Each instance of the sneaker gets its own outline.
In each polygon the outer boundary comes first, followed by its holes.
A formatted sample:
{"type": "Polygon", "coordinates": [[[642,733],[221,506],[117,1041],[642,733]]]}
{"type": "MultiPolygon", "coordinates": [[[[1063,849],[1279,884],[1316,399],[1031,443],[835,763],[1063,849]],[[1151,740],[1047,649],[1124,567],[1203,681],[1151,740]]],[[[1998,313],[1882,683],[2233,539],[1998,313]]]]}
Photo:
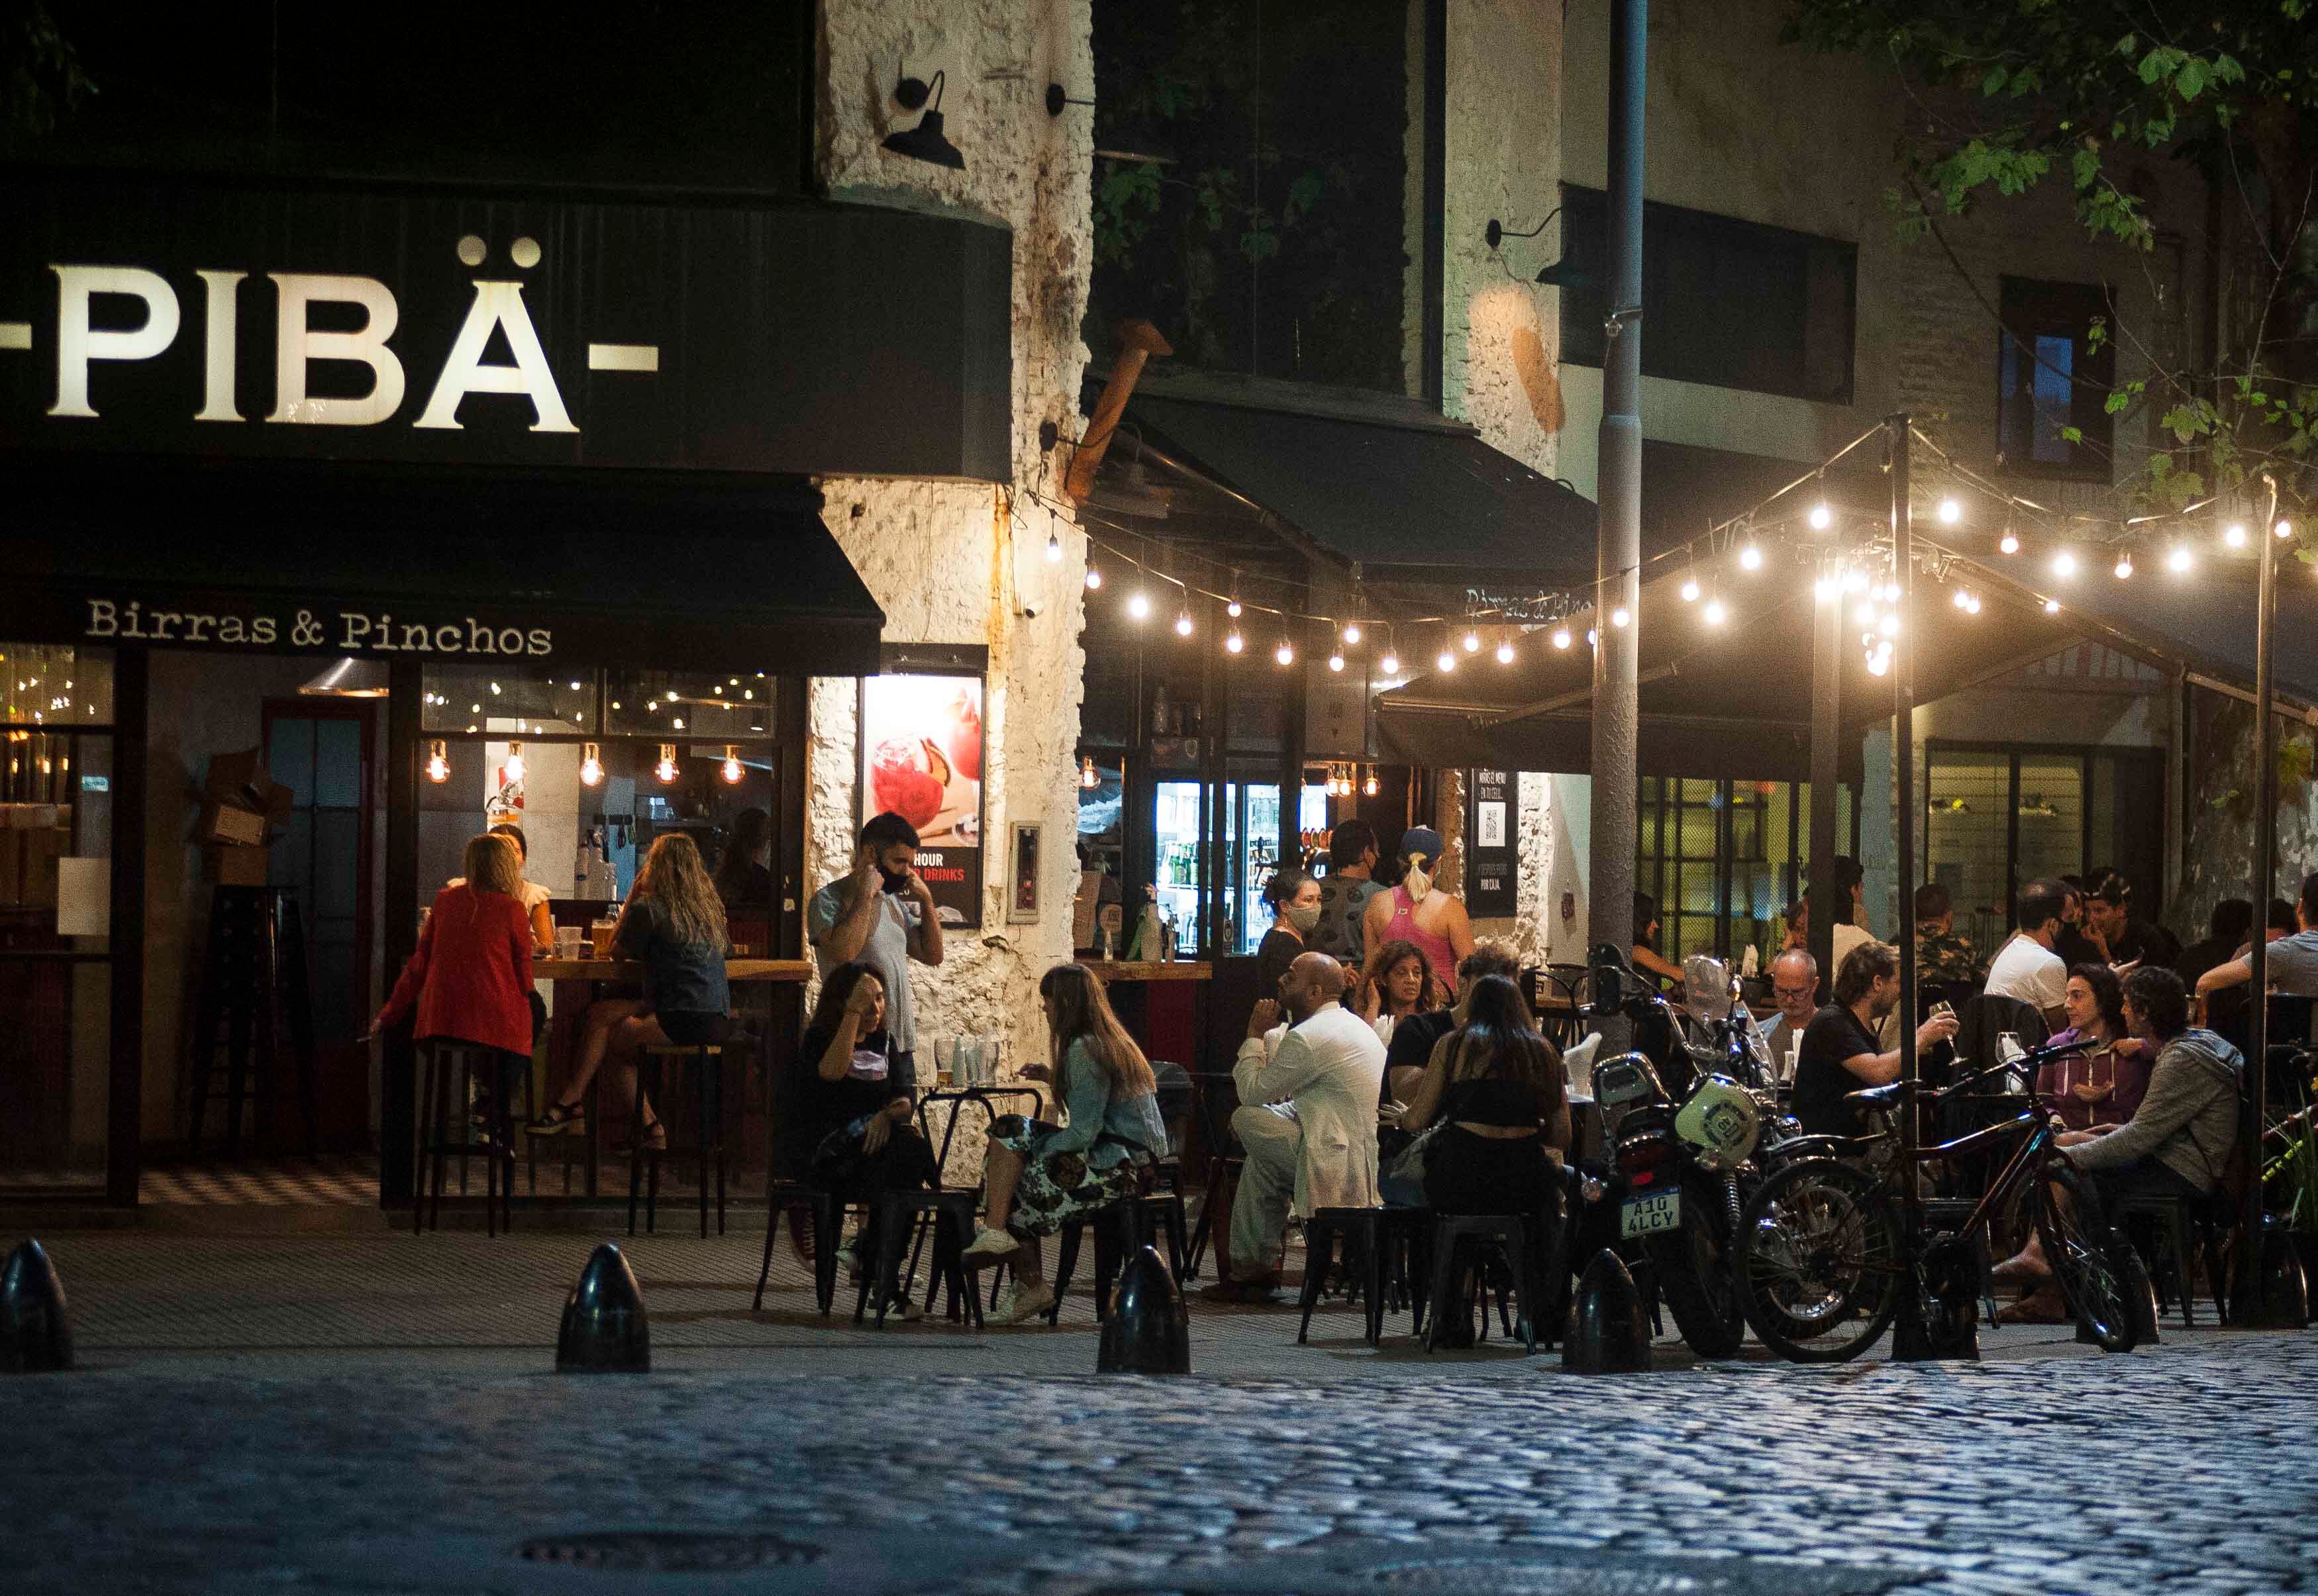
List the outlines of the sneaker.
{"type": "Polygon", "coordinates": [[[963,1251],[963,1259],[969,1268],[994,1263],[1011,1257],[1020,1249],[1021,1243],[1008,1232],[984,1226],[979,1228],[973,1241],[963,1251]]]}
{"type": "Polygon", "coordinates": [[[1032,1289],[1018,1284],[987,1318],[986,1323],[1004,1326],[1017,1326],[1028,1323],[1055,1305],[1056,1296],[1050,1286],[1041,1285],[1032,1289]]]}
{"type": "Polygon", "coordinates": [[[884,1312],[886,1318],[905,1323],[914,1323],[923,1319],[923,1308],[912,1301],[905,1292],[890,1298],[884,1312]]]}

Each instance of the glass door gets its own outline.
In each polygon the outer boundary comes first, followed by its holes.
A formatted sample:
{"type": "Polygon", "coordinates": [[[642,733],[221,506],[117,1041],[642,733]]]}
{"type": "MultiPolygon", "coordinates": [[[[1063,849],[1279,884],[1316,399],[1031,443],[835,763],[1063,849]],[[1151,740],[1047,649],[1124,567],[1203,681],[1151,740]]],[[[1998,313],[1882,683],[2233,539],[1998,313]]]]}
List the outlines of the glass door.
{"type": "MultiPolygon", "coordinates": [[[[1196,946],[1205,902],[1205,788],[1197,780],[1167,780],[1157,783],[1155,800],[1154,851],[1155,897],[1163,918],[1173,920],[1181,945],[1196,946]]],[[[1131,937],[1142,907],[1139,901],[1128,905],[1128,935],[1131,937]]]]}

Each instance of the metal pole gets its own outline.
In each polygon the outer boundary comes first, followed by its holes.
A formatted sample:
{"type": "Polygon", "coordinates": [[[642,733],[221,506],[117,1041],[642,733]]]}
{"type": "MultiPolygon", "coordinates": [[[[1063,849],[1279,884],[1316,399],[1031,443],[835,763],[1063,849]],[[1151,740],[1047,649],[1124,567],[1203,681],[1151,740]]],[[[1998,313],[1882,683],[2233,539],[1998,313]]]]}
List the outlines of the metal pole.
{"type": "MultiPolygon", "coordinates": [[[[1916,1033],[1919,1004],[1913,914],[1915,857],[1914,767],[1912,726],[1915,698],[1913,663],[1918,618],[1912,605],[1912,532],[1909,417],[1898,413],[1889,418],[1891,522],[1894,580],[1900,588],[1895,608],[1901,621],[1892,649],[1896,869],[1899,889],[1897,943],[1900,984],[1899,1045],[1902,1107],[1898,1124],[1900,1170],[1913,1171],[1919,1134],[1914,1089],[1919,1075],[1916,1033]]],[[[1922,1236],[1922,1207],[1917,1180],[1904,1176],[1900,1183],[1905,1256],[1915,1259],[1922,1236]]],[[[1925,1325],[1894,1337],[1894,1359],[1937,1354],[1924,1340],[1925,1325]]],[[[1916,1295],[1909,1289],[1903,1294],[1901,1315],[1915,1317],[1916,1295]]]]}
{"type": "Polygon", "coordinates": [[[1832,999],[1836,838],[1840,723],[1840,689],[1843,664],[1843,596],[1839,591],[1815,600],[1810,763],[1809,868],[1806,892],[1812,908],[1808,932],[1809,948],[1819,972],[1819,1001],[1825,1003],[1832,999]]]}
{"type": "Polygon", "coordinates": [[[1604,365],[1604,407],[1598,439],[1597,639],[1593,681],[1590,926],[1593,942],[1626,950],[1633,945],[1632,904],[1638,828],[1638,650],[1641,427],[1640,413],[1647,0],[1613,0],[1608,127],[1609,310],[1604,365]],[[1629,620],[1623,628],[1612,624],[1612,614],[1622,607],[1629,620]]]}
{"type": "Polygon", "coordinates": [[[2276,1328],[2287,1323],[2270,1316],[2264,1291],[2264,1215],[2261,1146],[2266,1111],[2266,1074],[2269,1025],[2267,938],[2262,930],[2264,907],[2275,893],[2278,785],[2274,748],[2274,661],[2277,488],[2270,480],[2269,507],[2259,530],[2255,707],[2256,820],[2251,894],[2258,919],[2251,945],[2249,1049],[2245,1077],[2252,1138],[2238,1256],[2235,1323],[2248,1328],[2276,1328]]]}

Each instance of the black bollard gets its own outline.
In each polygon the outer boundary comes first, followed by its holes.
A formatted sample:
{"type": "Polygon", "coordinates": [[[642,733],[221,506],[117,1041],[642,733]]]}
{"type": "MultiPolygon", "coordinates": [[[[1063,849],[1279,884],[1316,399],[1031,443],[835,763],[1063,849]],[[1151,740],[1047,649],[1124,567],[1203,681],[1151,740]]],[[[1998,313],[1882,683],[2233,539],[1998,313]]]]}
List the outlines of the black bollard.
{"type": "Polygon", "coordinates": [[[13,1251],[0,1271],[0,1373],[54,1372],[71,1368],[73,1358],[66,1296],[50,1259],[37,1241],[27,1239],[13,1251]]]}
{"type": "Polygon", "coordinates": [[[1175,1280],[1155,1249],[1146,1243],[1131,1255],[1118,1281],[1109,1316],[1101,1330],[1098,1373],[1180,1375],[1190,1373],[1187,1306],[1175,1280]]]}
{"type": "Polygon", "coordinates": [[[1652,1346],[1649,1325],[1638,1287],[1623,1262],[1611,1250],[1604,1249],[1586,1266],[1578,1286],[1573,1330],[1563,1349],[1563,1367],[1569,1371],[1588,1374],[1648,1372],[1652,1365],[1652,1346]]]}
{"type": "Polygon", "coordinates": [[[2118,1249],[2122,1262],[2120,1285],[2125,1297],[2127,1318],[2134,1327],[2138,1347],[2156,1346],[2161,1342],[2160,1313],[2155,1285],[2138,1250],[2126,1243],[2118,1249]]]}
{"type": "Polygon", "coordinates": [[[596,1247],[571,1293],[562,1314],[557,1352],[558,1372],[649,1372],[651,1360],[647,1316],[638,1284],[618,1245],[607,1242],[596,1247]]]}
{"type": "Polygon", "coordinates": [[[2305,1328],[2311,1323],[2309,1281],[2291,1235],[2275,1215],[2267,1216],[2263,1234],[2261,1291],[2265,1319],[2271,1325],[2288,1328],[2305,1328]]]}

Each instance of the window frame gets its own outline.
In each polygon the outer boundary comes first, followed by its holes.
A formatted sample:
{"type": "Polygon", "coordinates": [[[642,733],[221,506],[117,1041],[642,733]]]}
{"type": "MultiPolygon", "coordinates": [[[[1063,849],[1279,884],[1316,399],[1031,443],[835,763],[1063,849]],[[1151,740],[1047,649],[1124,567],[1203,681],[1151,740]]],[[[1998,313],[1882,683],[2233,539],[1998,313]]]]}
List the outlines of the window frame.
{"type": "Polygon", "coordinates": [[[2095,318],[2115,325],[2115,285],[2001,275],[1999,280],[1999,328],[1995,349],[1995,451],[1999,466],[2007,474],[2057,480],[2107,483],[2113,480],[2115,427],[2105,399],[2116,382],[2115,340],[2104,337],[2096,346],[2089,335],[2095,318]],[[2035,338],[2066,336],[2071,343],[2070,421],[2082,435],[2081,443],[2064,443],[2069,457],[2064,462],[2035,459],[2034,383],[2026,402],[2016,405],[2005,386],[2007,344],[2018,345],[2032,373],[2036,369],[2031,350],[2035,338]]]}

